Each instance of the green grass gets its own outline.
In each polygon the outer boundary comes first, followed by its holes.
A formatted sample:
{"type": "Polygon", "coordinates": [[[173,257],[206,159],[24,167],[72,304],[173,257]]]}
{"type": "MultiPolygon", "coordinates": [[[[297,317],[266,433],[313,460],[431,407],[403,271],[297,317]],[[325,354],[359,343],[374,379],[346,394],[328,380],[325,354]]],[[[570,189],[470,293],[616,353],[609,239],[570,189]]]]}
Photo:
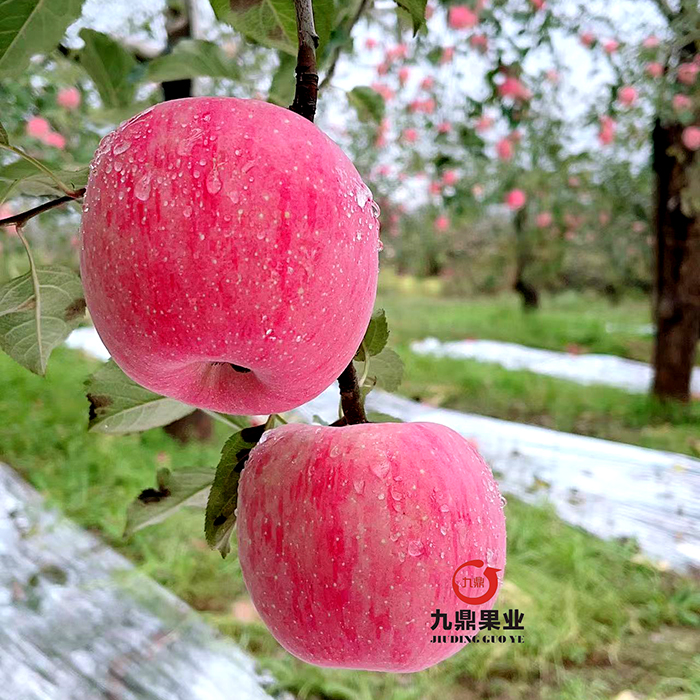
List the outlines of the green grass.
{"type": "Polygon", "coordinates": [[[649,362],[653,347],[652,337],[636,335],[632,330],[637,326],[650,323],[650,306],[646,299],[627,299],[617,306],[612,306],[599,296],[566,294],[542,297],[542,308],[533,313],[523,313],[518,296],[508,294],[472,299],[456,299],[425,295],[420,286],[415,289],[409,284],[397,289],[395,278],[382,276],[377,305],[386,309],[392,333],[392,341],[401,344],[431,336],[444,340],[458,340],[466,338],[497,340],[564,352],[573,345],[586,352],[608,354],[649,362]],[[612,324],[613,332],[606,331],[606,324],[612,324]]]}
{"type": "Polygon", "coordinates": [[[700,401],[693,401],[690,406],[665,405],[645,394],[634,394],[602,385],[587,386],[526,371],[512,371],[490,363],[415,355],[409,350],[411,341],[433,336],[445,341],[470,337],[514,342],[530,346],[562,351],[574,345],[585,351],[610,354],[648,361],[652,348],[652,339],[621,332],[609,333],[605,330],[607,323],[628,327],[649,322],[647,303],[641,300],[627,300],[618,306],[612,306],[598,297],[567,295],[544,299],[542,309],[534,313],[523,313],[517,298],[509,295],[477,299],[458,300],[420,294],[410,289],[395,290],[395,279],[389,278],[391,289],[380,292],[377,305],[385,308],[391,332],[390,342],[405,362],[404,380],[398,392],[433,405],[658,449],[700,456],[700,401]]]}
{"type": "MultiPolygon", "coordinates": [[[[123,437],[86,433],[87,407],[81,383],[97,363],[61,348],[53,355],[46,380],[36,377],[0,354],[0,455],[78,523],[98,533],[144,571],[182,597],[274,671],[280,686],[302,697],[404,700],[473,700],[477,698],[563,700],[608,699],[629,688],[644,698],[695,698],[700,687],[700,592],[694,582],[631,560],[634,546],[603,542],[561,522],[550,510],[530,507],[512,498],[507,506],[509,539],[507,576],[498,605],[503,609],[517,607],[525,613],[525,645],[474,645],[439,666],[419,674],[397,675],[321,670],[296,661],[280,649],[261,624],[240,613],[249,607],[235,555],[224,561],[204,546],[201,512],[184,512],[125,541],[121,538],[126,505],[142,488],[151,484],[156,467],[215,463],[225,433],[218,431],[212,444],[181,447],[159,430],[123,437]]],[[[409,364],[410,383],[416,368],[409,364]]]]}

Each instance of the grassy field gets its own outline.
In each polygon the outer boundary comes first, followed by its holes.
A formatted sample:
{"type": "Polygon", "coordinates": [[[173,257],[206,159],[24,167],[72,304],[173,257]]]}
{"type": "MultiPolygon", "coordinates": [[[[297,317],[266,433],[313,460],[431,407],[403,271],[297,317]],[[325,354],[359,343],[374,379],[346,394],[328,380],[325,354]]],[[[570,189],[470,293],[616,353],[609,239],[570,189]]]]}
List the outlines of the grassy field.
{"type": "Polygon", "coordinates": [[[596,297],[564,296],[544,300],[543,309],[533,314],[522,314],[517,297],[511,296],[463,301],[420,295],[417,290],[397,290],[393,279],[389,289],[381,292],[377,303],[386,310],[391,332],[390,342],[402,357],[406,366],[404,381],[399,391],[407,396],[433,405],[653,448],[700,456],[700,401],[694,401],[690,406],[664,405],[644,394],[630,394],[618,389],[602,386],[583,387],[576,383],[523,371],[509,371],[495,364],[415,355],[409,349],[409,342],[431,336],[444,340],[479,338],[500,340],[560,351],[575,345],[578,350],[610,354],[648,361],[652,350],[652,339],[632,334],[625,329],[649,322],[646,302],[632,300],[615,307],[596,297]],[[605,331],[608,324],[624,329],[616,332],[605,331]]]}
{"type": "MultiPolygon", "coordinates": [[[[633,543],[603,542],[561,522],[550,510],[526,506],[512,497],[506,507],[509,534],[507,577],[498,604],[502,609],[516,607],[525,613],[525,645],[474,645],[437,667],[415,675],[395,675],[321,670],[294,660],[275,643],[258,619],[245,592],[235,555],[223,561],[203,543],[201,512],[185,512],[126,541],[121,538],[126,505],[143,488],[151,485],[156,467],[215,464],[225,435],[219,428],[211,444],[180,446],[159,430],[120,438],[86,433],[87,407],[81,383],[97,364],[72,351],[59,349],[51,360],[47,379],[35,377],[0,354],[0,458],[10,463],[78,523],[98,533],[144,571],[185,599],[223,632],[230,635],[275,673],[279,686],[306,698],[417,700],[531,700],[607,700],[631,689],[637,698],[687,700],[700,697],[700,589],[695,581],[657,570],[636,556],[633,543]]],[[[557,348],[587,339],[587,348],[626,347],[624,337],[609,338],[599,328],[610,317],[645,320],[642,311],[599,308],[588,317],[589,303],[576,302],[579,311],[551,308],[540,319],[537,333],[519,315],[513,299],[464,304],[410,297],[403,293],[383,293],[380,300],[388,312],[395,345],[408,364],[404,392],[439,404],[692,453],[694,410],[664,417],[646,399],[611,390],[585,388],[520,372],[509,373],[492,366],[412,357],[406,343],[431,334],[445,339],[471,334],[557,348]],[[504,318],[513,318],[513,332],[506,335],[504,318]],[[580,324],[570,318],[581,315],[580,324]]]]}

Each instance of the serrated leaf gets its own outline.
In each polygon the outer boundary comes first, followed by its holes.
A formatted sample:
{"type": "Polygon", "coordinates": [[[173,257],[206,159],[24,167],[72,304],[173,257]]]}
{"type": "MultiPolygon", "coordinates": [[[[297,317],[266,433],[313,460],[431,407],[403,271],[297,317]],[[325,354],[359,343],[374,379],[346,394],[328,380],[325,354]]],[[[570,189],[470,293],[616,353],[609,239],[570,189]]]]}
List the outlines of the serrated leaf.
{"type": "Polygon", "coordinates": [[[3,145],[9,145],[9,138],[7,132],[1,122],[0,125],[0,144],[3,145]]]}
{"type": "Polygon", "coordinates": [[[205,536],[208,543],[212,548],[218,549],[224,559],[230,551],[230,537],[236,522],[235,512],[238,500],[238,488],[241,472],[252,448],[258,443],[265,429],[264,425],[244,429],[232,435],[223,446],[221,458],[216,470],[216,475],[210,491],[205,518],[205,536]]]}
{"type": "Polygon", "coordinates": [[[47,54],[57,47],[69,25],[79,18],[84,0],[0,0],[0,77],[17,77],[26,69],[32,56],[36,54],[47,54]]]}
{"type": "Polygon", "coordinates": [[[380,123],[384,116],[385,110],[385,99],[370,87],[362,86],[357,86],[347,93],[347,97],[350,104],[356,111],[359,119],[364,122],[369,122],[380,123]]]}
{"type": "MultiPolygon", "coordinates": [[[[57,195],[63,195],[64,192],[51,177],[40,171],[32,163],[25,160],[19,160],[4,166],[0,166],[0,203],[12,195],[42,196],[57,195]]],[[[57,178],[71,189],[77,190],[86,186],[89,170],[88,165],[78,169],[52,169],[57,178]]]]}
{"type": "Polygon", "coordinates": [[[53,349],[63,342],[84,316],[86,306],[80,278],[69,268],[57,266],[37,267],[35,271],[38,284],[38,291],[31,271],[0,287],[0,348],[23,366],[39,375],[45,374],[48,359],[53,349]]]}
{"type": "Polygon", "coordinates": [[[211,4],[218,19],[227,23],[250,39],[265,46],[278,49],[294,55],[297,49],[297,41],[296,18],[293,0],[253,0],[248,2],[237,0],[211,0],[211,4]]]}
{"type": "Polygon", "coordinates": [[[371,411],[367,413],[368,419],[372,422],[380,422],[384,423],[387,422],[400,423],[405,422],[401,419],[385,413],[379,412],[371,411]]]}
{"type": "MultiPolygon", "coordinates": [[[[250,39],[265,46],[283,51],[296,57],[298,40],[297,39],[296,14],[293,0],[209,0],[217,18],[227,23],[250,39]]],[[[335,13],[333,0],[315,0],[313,7],[316,31],[319,37],[318,53],[321,53],[329,39],[335,18],[335,13]]]]}
{"type": "Polygon", "coordinates": [[[385,348],[389,335],[389,330],[384,309],[378,309],[373,313],[361,345],[356,354],[355,360],[364,362],[365,358],[365,352],[371,356],[379,354],[385,348]]]}
{"type": "Polygon", "coordinates": [[[118,434],[139,432],[166,425],[193,412],[195,407],[184,404],[176,400],[162,396],[142,387],[127,376],[114,361],[110,360],[85,381],[87,398],[90,404],[89,417],[89,430],[98,432],[118,434]]]}
{"type": "Polygon", "coordinates": [[[414,36],[425,22],[425,16],[427,0],[395,0],[397,5],[410,14],[413,24],[414,36]]]}
{"type": "Polygon", "coordinates": [[[283,52],[279,52],[280,63],[273,76],[269,92],[269,101],[280,106],[286,107],[290,105],[293,101],[295,89],[295,69],[296,59],[292,56],[283,52]]]}
{"type": "Polygon", "coordinates": [[[86,44],[78,54],[78,59],[92,80],[101,97],[104,107],[108,109],[127,105],[133,100],[135,85],[130,76],[137,66],[137,62],[133,55],[126,50],[117,42],[105,34],[86,28],[80,31],[80,36],[86,44]]]}
{"type": "Polygon", "coordinates": [[[228,57],[222,49],[212,42],[201,40],[181,40],[170,53],[149,61],[146,75],[149,81],[160,82],[202,77],[223,78],[236,79],[240,77],[240,71],[237,61],[228,57]]]}
{"type": "Polygon", "coordinates": [[[145,489],[129,506],[127,510],[127,519],[124,536],[127,537],[144,528],[161,522],[183,507],[200,505],[203,496],[210,488],[215,476],[215,471],[212,467],[180,469],[174,472],[166,468],[158,470],[156,488],[145,489]]]}
{"type": "Polygon", "coordinates": [[[386,347],[378,354],[372,357],[371,356],[368,377],[374,380],[376,385],[388,391],[395,391],[400,386],[403,375],[403,362],[397,353],[386,347]]]}

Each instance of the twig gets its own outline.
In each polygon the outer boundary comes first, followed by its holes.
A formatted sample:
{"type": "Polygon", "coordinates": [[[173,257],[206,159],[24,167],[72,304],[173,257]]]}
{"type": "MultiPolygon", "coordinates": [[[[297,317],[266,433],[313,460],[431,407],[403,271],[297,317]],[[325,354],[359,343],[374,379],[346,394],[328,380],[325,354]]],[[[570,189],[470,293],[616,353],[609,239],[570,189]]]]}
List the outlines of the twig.
{"type": "Polygon", "coordinates": [[[297,22],[298,44],[298,50],[296,72],[296,84],[294,100],[289,109],[313,122],[315,115],[318,91],[318,79],[315,50],[318,46],[319,39],[315,29],[313,13],[312,0],[294,0],[297,22]]]}
{"type": "Polygon", "coordinates": [[[19,227],[23,226],[28,220],[44,212],[81,198],[85,192],[85,187],[74,192],[72,196],[66,195],[46,202],[29,210],[0,220],[0,227],[4,226],[15,225],[19,227]]]}
{"type": "Polygon", "coordinates": [[[352,359],[348,365],[338,378],[338,382],[340,390],[341,402],[344,416],[348,425],[350,425],[368,422],[363,404],[359,385],[355,368],[352,359]]]}

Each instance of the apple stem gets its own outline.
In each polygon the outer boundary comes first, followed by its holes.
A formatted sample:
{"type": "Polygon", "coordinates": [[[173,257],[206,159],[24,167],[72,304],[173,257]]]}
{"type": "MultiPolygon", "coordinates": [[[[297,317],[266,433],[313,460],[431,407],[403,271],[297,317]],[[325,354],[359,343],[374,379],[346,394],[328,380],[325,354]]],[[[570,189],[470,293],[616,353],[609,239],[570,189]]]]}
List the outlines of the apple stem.
{"type": "Polygon", "coordinates": [[[31,209],[0,220],[0,227],[14,225],[21,227],[30,219],[48,210],[61,206],[66,203],[77,200],[83,196],[85,189],[83,188],[72,193],[46,202],[31,209]]]}
{"type": "Polygon", "coordinates": [[[289,109],[295,112],[312,122],[314,121],[316,109],[318,90],[318,76],[315,51],[320,41],[315,29],[312,0],[294,0],[296,14],[298,37],[298,51],[296,71],[296,84],[294,100],[289,109]]]}
{"type": "Polygon", "coordinates": [[[341,404],[346,425],[360,424],[368,422],[363,403],[356,371],[352,359],[349,364],[338,377],[338,382],[340,390],[341,404]]]}

